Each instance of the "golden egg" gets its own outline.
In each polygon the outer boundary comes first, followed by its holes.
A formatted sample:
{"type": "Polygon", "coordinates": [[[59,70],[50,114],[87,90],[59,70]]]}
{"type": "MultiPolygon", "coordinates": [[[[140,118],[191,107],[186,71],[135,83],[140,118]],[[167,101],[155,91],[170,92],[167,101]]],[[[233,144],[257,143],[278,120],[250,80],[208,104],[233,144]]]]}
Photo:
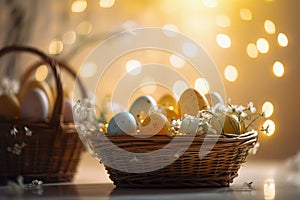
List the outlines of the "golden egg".
{"type": "Polygon", "coordinates": [[[157,134],[161,135],[165,135],[168,133],[169,127],[170,125],[168,120],[165,115],[161,114],[163,113],[154,112],[147,116],[143,121],[140,127],[140,131],[139,134],[144,135],[153,135],[157,134]]]}
{"type": "Polygon", "coordinates": [[[20,108],[20,104],[18,99],[15,94],[9,93],[5,93],[0,96],[0,119],[7,120],[11,120],[19,118],[20,108]]]}
{"type": "Polygon", "coordinates": [[[233,134],[239,134],[243,131],[241,131],[241,126],[238,120],[235,116],[227,114],[217,114],[218,117],[212,118],[211,123],[212,127],[219,133],[221,133],[224,131],[224,133],[233,134]],[[223,131],[222,130],[223,128],[223,131]]]}
{"type": "Polygon", "coordinates": [[[191,88],[190,88],[186,90],[185,90],[180,97],[179,101],[178,102],[179,113],[182,118],[187,115],[196,116],[199,110],[208,110],[210,107],[206,98],[206,97],[201,94],[196,90],[191,88]]]}
{"type": "Polygon", "coordinates": [[[169,94],[167,94],[163,95],[158,101],[157,104],[163,107],[175,112],[175,114],[178,110],[177,100],[173,96],[169,94]]]}

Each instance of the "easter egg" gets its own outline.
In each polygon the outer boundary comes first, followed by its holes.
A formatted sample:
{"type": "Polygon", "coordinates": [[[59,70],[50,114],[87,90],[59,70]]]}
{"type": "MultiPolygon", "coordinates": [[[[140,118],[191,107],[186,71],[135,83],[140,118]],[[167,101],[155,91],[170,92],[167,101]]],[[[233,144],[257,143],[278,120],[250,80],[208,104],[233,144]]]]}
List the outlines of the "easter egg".
{"type": "Polygon", "coordinates": [[[180,97],[179,102],[178,100],[179,113],[182,118],[186,115],[196,116],[199,110],[207,110],[209,109],[209,105],[205,96],[202,95],[197,91],[194,89],[190,88],[186,90],[185,90],[180,97]]]}
{"type": "Polygon", "coordinates": [[[51,116],[54,106],[55,102],[55,98],[53,93],[50,87],[46,82],[42,81],[32,81],[25,85],[25,87],[22,87],[19,93],[19,98],[21,103],[22,102],[25,96],[30,90],[34,88],[38,88],[42,90],[44,93],[46,95],[49,106],[49,110],[47,114],[48,117],[52,117],[51,116]]]}
{"type": "Polygon", "coordinates": [[[211,124],[214,129],[219,133],[222,133],[222,127],[224,132],[224,133],[233,134],[240,134],[241,132],[241,126],[238,120],[235,116],[227,114],[221,114],[221,113],[216,115],[218,116],[211,119],[211,124]]]}
{"type": "Polygon", "coordinates": [[[177,112],[178,108],[176,99],[171,95],[169,94],[165,94],[167,95],[163,95],[158,101],[157,104],[165,108],[169,108],[168,109],[173,111],[176,112],[177,112]]]}
{"type": "Polygon", "coordinates": [[[137,130],[137,125],[134,117],[131,113],[127,112],[121,112],[112,117],[112,118],[109,122],[107,130],[108,135],[109,134],[135,134],[137,130]]]}
{"type": "Polygon", "coordinates": [[[218,104],[223,104],[224,106],[224,102],[222,96],[217,92],[212,92],[205,95],[205,96],[207,99],[210,106],[213,107],[218,104]]]}
{"type": "Polygon", "coordinates": [[[156,134],[165,135],[168,133],[169,127],[169,122],[165,115],[164,115],[161,113],[157,112],[153,112],[144,119],[141,125],[139,130],[140,130],[139,134],[144,135],[152,135],[156,134]]]}
{"type": "Polygon", "coordinates": [[[44,91],[38,88],[34,88],[34,89],[29,90],[27,94],[24,97],[21,103],[20,118],[25,120],[32,121],[42,121],[46,119],[48,115],[49,111],[49,104],[48,99],[44,91]]]}
{"type": "Polygon", "coordinates": [[[0,96],[0,119],[9,120],[15,119],[19,117],[20,109],[20,104],[18,98],[12,93],[5,93],[0,96]]]}
{"type": "Polygon", "coordinates": [[[140,122],[145,119],[146,116],[149,115],[149,112],[152,107],[156,106],[156,101],[152,98],[154,97],[148,96],[141,96],[134,101],[129,110],[130,113],[134,116],[136,121],[139,122],[140,122]]]}
{"type": "Polygon", "coordinates": [[[182,120],[179,130],[180,133],[183,133],[189,135],[196,135],[198,130],[199,124],[201,120],[200,118],[188,115],[189,116],[187,116],[182,120]]]}

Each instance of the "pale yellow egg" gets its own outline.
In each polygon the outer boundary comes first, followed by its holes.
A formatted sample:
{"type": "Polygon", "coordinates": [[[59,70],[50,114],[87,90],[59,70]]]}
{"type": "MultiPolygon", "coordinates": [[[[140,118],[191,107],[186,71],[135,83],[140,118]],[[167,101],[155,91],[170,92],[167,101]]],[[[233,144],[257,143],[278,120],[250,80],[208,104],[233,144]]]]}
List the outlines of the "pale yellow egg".
{"type": "Polygon", "coordinates": [[[147,116],[140,126],[140,130],[139,134],[144,135],[165,135],[168,133],[170,124],[169,123],[169,122],[165,115],[161,114],[163,113],[154,112],[147,116]]]}

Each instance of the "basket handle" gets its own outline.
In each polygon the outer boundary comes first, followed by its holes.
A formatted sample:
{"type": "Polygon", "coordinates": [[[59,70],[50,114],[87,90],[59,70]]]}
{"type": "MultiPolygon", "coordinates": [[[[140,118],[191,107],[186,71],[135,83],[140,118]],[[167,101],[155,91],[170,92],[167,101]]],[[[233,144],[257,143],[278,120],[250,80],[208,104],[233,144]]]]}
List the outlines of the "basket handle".
{"type": "Polygon", "coordinates": [[[62,109],[63,93],[62,89],[62,85],[59,72],[57,71],[59,70],[56,61],[51,57],[47,55],[41,51],[33,47],[25,46],[18,46],[12,45],[14,46],[7,46],[1,49],[0,50],[0,58],[6,54],[7,54],[15,52],[24,52],[34,54],[39,57],[46,63],[48,63],[51,68],[52,69],[56,84],[56,88],[58,92],[54,106],[52,116],[50,120],[50,126],[54,126],[60,123],[60,114],[62,109]]]}
{"type": "MultiPolygon", "coordinates": [[[[87,98],[88,96],[88,95],[83,83],[82,83],[81,79],[78,78],[76,72],[68,65],[64,62],[56,60],[56,62],[60,69],[66,70],[74,79],[78,85],[80,89],[81,94],[83,98],[87,98]]],[[[28,71],[27,69],[20,81],[21,86],[22,85],[25,84],[25,83],[33,72],[35,70],[42,65],[46,63],[43,61],[38,61],[40,62],[35,63],[29,67],[28,71]]]]}

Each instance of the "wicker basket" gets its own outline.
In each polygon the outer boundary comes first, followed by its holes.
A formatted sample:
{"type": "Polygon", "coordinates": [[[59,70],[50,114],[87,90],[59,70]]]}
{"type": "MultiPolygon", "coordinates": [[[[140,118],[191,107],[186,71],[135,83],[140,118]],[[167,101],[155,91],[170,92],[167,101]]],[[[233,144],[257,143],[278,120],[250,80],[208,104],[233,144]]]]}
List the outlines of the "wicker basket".
{"type": "Polygon", "coordinates": [[[128,162],[132,157],[130,156],[126,157],[116,149],[112,149],[112,143],[118,147],[129,152],[140,153],[144,153],[154,151],[163,148],[172,141],[172,137],[165,135],[158,135],[147,138],[142,138],[126,135],[106,136],[110,140],[105,139],[106,137],[102,132],[92,136],[90,143],[95,153],[103,162],[110,177],[116,186],[127,187],[225,187],[232,183],[234,178],[238,176],[238,171],[241,165],[245,162],[249,149],[253,147],[257,141],[257,131],[251,131],[240,135],[201,135],[190,138],[194,136],[180,136],[174,144],[168,147],[171,152],[185,146],[189,145],[185,152],[172,163],[160,169],[154,171],[143,173],[129,173],[114,169],[107,166],[122,166],[128,169],[148,167],[154,165],[159,166],[165,158],[160,156],[147,158],[145,162],[128,162]],[[199,149],[209,149],[211,144],[214,144],[212,149],[202,158],[199,157],[199,149]]]}
{"type": "MultiPolygon", "coordinates": [[[[62,112],[63,90],[60,75],[58,71],[59,67],[55,60],[35,48],[22,46],[8,46],[0,50],[0,57],[12,53],[27,53],[39,57],[43,63],[47,63],[50,67],[53,73],[55,79],[57,94],[56,101],[52,112],[52,116],[48,121],[38,122],[32,122],[21,120],[0,121],[0,184],[5,184],[10,179],[14,179],[18,176],[23,176],[25,182],[30,182],[35,179],[41,180],[46,183],[55,182],[66,182],[72,180],[76,171],[77,165],[79,161],[83,146],[78,136],[74,123],[62,123],[62,112]],[[9,149],[15,148],[17,144],[20,148],[18,153],[12,153],[9,149]]],[[[67,68],[65,65],[60,67],[67,68]]]]}

